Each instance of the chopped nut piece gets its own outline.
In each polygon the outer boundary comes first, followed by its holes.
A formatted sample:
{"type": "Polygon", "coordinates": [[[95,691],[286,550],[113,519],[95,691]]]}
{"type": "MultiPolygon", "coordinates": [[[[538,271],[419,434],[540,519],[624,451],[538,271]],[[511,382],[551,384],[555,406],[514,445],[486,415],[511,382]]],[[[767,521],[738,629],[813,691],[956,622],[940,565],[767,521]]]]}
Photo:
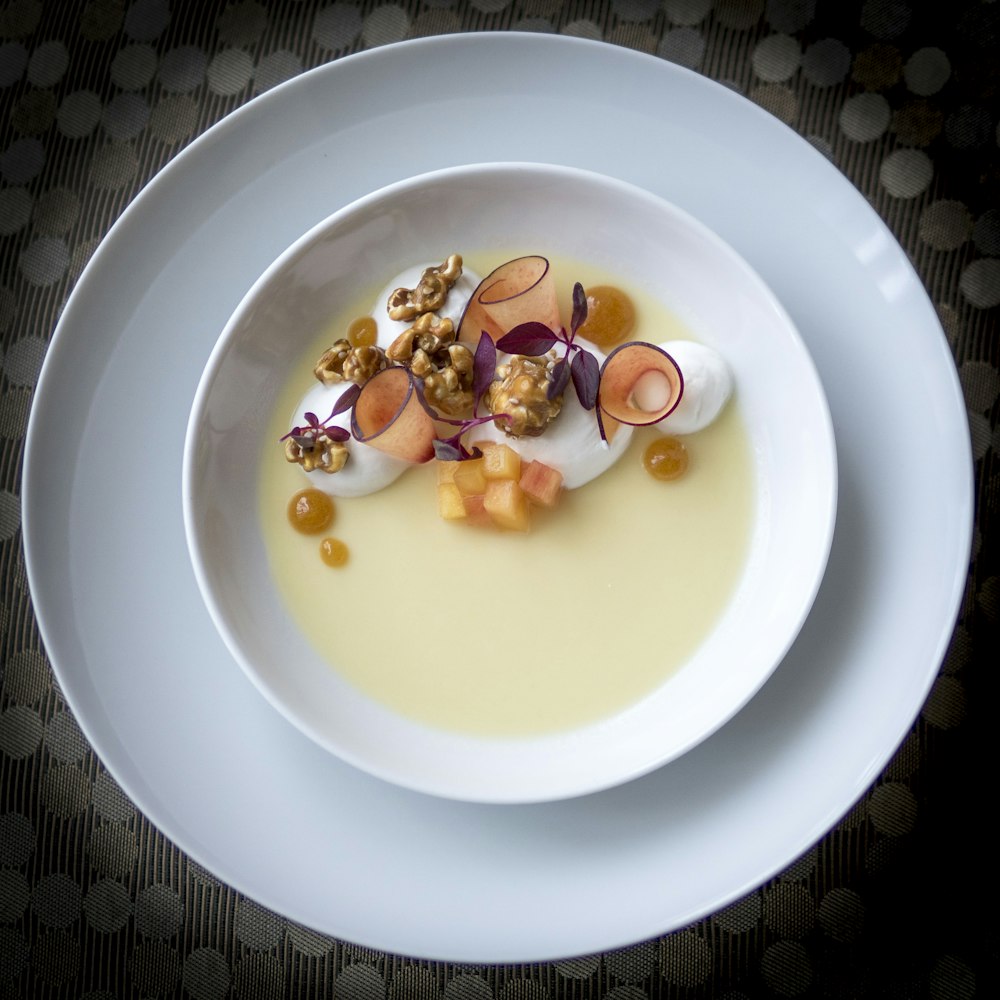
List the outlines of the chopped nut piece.
{"type": "Polygon", "coordinates": [[[287,438],[283,447],[287,462],[300,464],[307,473],[317,470],[332,474],[341,470],[348,460],[349,450],[346,442],[332,440],[323,433],[315,437],[311,434],[287,438]]]}
{"type": "Polygon", "coordinates": [[[461,416],[471,411],[473,401],[472,392],[474,356],[466,345],[455,343],[456,332],[451,319],[443,319],[432,313],[425,313],[393,342],[385,353],[389,361],[408,367],[412,374],[423,381],[424,395],[430,405],[440,413],[452,417],[461,416]]]}
{"type": "Polygon", "coordinates": [[[449,290],[462,273],[462,257],[458,254],[451,254],[441,265],[425,269],[415,289],[396,288],[389,297],[387,305],[388,314],[391,319],[408,321],[428,312],[433,312],[441,308],[445,301],[449,290]]]}
{"type": "Polygon", "coordinates": [[[510,437],[540,436],[548,425],[561,411],[562,395],[551,400],[547,399],[547,389],[556,360],[554,352],[544,357],[515,356],[507,363],[496,367],[496,377],[487,390],[485,398],[487,407],[493,415],[507,414],[510,419],[496,422],[510,437]]]}
{"type": "Polygon", "coordinates": [[[391,362],[405,363],[411,359],[416,351],[421,350],[430,355],[435,354],[455,341],[456,333],[452,321],[447,318],[442,319],[431,311],[420,316],[412,326],[397,337],[386,351],[386,355],[391,362]]]}
{"type": "Polygon", "coordinates": [[[325,385],[348,381],[361,385],[378,372],[385,368],[387,363],[385,352],[377,346],[352,346],[347,339],[339,339],[321,356],[314,369],[314,376],[325,385]]]}
{"type": "MultiPolygon", "coordinates": [[[[451,345],[447,352],[441,352],[431,361],[433,369],[423,375],[424,395],[430,405],[445,416],[458,417],[471,412],[473,404],[473,354],[465,345],[451,345]]],[[[414,375],[418,370],[413,367],[414,375]]]]}

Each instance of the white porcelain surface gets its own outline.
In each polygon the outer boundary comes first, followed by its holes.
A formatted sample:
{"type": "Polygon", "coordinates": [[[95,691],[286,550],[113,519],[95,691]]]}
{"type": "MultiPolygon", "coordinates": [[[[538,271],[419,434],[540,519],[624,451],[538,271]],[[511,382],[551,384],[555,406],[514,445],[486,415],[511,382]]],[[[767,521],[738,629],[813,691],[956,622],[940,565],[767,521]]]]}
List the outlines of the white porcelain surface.
{"type": "Polygon", "coordinates": [[[766,113],[725,88],[658,59],[616,47],[550,36],[469,34],[422,40],[349,57],[279,87],[233,115],[175,159],[130,206],[91,262],[63,314],[38,385],[23,480],[23,531],[34,607],[63,692],[104,762],[148,817],[190,856],[240,890],[301,923],[358,943],[397,952],[472,962],[541,960],[623,946],[686,924],[739,897],[810,848],[867,789],[909,729],[933,681],[950,636],[967,572],[972,519],[972,465],[964,406],[953,363],[931,304],[899,245],[862,197],[818,152],[766,113]],[[760,272],[799,328],[824,382],[839,446],[838,522],[828,568],[811,614],[789,654],[757,696],[722,729],[671,765],[600,794],[540,805],[490,806],[444,801],[373,779],[314,744],[271,708],[230,657],[202,602],[185,549],[179,476],[187,416],[211,346],[246,291],[283,248],[331,212],[371,190],[419,172],[483,159],[489,157],[572,164],[628,180],[675,202],[718,232],[760,272]],[[460,120],[449,142],[396,145],[415,117],[460,120]],[[605,141],[580,142],[581,126],[597,113],[605,141]],[[68,460],[48,463],[45,443],[58,436],[68,460]],[[125,466],[120,454],[136,449],[134,414],[142,419],[141,452],[125,466]]]}
{"type": "Polygon", "coordinates": [[[836,512],[836,455],[829,410],[812,361],[787,315],[762,281],[730,247],[685,212],[631,184],[575,168],[517,163],[449,168],[400,182],[351,204],[298,239],[255,283],[222,332],[197,391],[187,437],[184,466],[184,515],[197,579],[226,644],[263,694],[292,722],[330,751],[380,777],[420,791],[478,802],[536,802],[592,792],[637,776],[674,759],[717,729],[751,697],[777,665],[804,621],[826,567],[836,512]],[[311,379],[303,354],[339,306],[374,274],[384,281],[415,263],[443,259],[451,251],[516,246],[525,251],[579,258],[626,277],[682,319],[690,330],[727,359],[739,387],[738,404],[752,445],[757,511],[745,569],[717,626],[683,667],[639,703],[590,725],[533,739],[488,739],[428,728],[382,708],[332,670],[287,614],[269,569],[257,496],[262,450],[274,400],[286,383],[311,379]]]}

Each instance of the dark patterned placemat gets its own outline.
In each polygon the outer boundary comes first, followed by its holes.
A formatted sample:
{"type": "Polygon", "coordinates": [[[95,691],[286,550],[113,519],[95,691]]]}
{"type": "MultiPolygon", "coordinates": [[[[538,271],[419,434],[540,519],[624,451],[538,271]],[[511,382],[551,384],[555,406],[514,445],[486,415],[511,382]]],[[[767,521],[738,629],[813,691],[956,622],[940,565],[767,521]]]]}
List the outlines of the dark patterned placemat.
{"type": "MultiPolygon", "coordinates": [[[[987,719],[995,700],[1000,582],[997,551],[1000,256],[1000,3],[959,0],[948,4],[895,0],[421,0],[392,3],[239,2],[228,3],[104,0],[70,3],[10,0],[0,11],[0,614],[0,997],[134,998],[423,997],[447,1000],[682,997],[926,997],[949,1000],[997,995],[998,942],[992,830],[986,819],[996,760],[987,719]],[[196,136],[245,101],[302,71],[354,51],[424,34],[513,29],[566,33],[626,46],[686,65],[749,96],[815,144],[849,177],[896,234],[925,283],[953,350],[968,408],[976,466],[977,528],[969,583],[952,647],[922,713],[884,774],[833,831],[782,875],[693,927],[616,952],[524,967],[459,967],[365,950],[302,928],[233,891],[195,864],[152,827],[98,762],[59,693],[40,643],[25,579],[20,536],[20,466],[31,394],[60,309],[91,253],[138,190],[196,136]]],[[[936,475],[936,455],[927,454],[927,477],[936,475]]]]}

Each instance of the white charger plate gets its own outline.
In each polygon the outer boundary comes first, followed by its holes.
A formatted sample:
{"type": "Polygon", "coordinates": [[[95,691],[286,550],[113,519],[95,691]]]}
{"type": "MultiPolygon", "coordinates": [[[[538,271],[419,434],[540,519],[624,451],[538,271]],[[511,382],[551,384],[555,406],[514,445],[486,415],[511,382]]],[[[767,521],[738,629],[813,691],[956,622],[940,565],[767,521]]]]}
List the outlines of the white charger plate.
{"type": "Polygon", "coordinates": [[[623,946],[683,926],[737,898],[783,868],[821,837],[869,787],[907,732],[927,695],[951,634],[968,567],[972,520],[972,465],[963,400],[949,350],[926,294],[900,247],[857,191],[816,151],[774,118],[725,88],[661,60],[607,45],[551,36],[506,33],[427,38],[349,57],[293,80],[234,113],[171,162],[135,200],[99,248],[66,306],[41,376],[29,428],[23,484],[25,557],[40,627],[63,693],[102,760],[143,812],[180,848],[232,886],[301,924],[372,948],[462,962],[540,961],[623,946]],[[630,784],[587,797],[531,806],[488,806],[438,800],[366,776],[311,743],[267,704],[230,657],[203,607],[185,549],[179,489],[184,430],[199,377],[219,332],[251,283],[296,235],[363,193],[422,171],[489,158],[564,163],[616,176],[668,198],[712,227],[756,268],[794,319],[824,381],[836,430],[840,479],[838,524],[826,577],[801,636],[767,685],[728,725],[680,760],[630,784]],[[412,120],[447,122],[446,138],[411,143],[412,120]],[[59,434],[63,461],[53,463],[45,446],[59,434]]]}

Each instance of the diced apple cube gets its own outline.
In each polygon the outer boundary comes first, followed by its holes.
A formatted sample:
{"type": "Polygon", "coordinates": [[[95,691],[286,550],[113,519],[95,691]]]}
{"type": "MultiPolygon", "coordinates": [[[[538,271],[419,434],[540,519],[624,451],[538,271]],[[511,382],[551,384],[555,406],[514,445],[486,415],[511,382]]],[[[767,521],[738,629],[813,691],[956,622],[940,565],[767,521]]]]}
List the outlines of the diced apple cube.
{"type": "Polygon", "coordinates": [[[503,479],[518,480],[521,469],[521,462],[519,454],[507,445],[502,443],[496,443],[484,448],[482,457],[484,477],[488,480],[499,480],[503,479]]]}
{"type": "Polygon", "coordinates": [[[456,469],[460,463],[456,461],[449,461],[435,460],[438,485],[453,483],[456,469]]]}
{"type": "Polygon", "coordinates": [[[516,481],[508,479],[488,480],[484,501],[485,508],[494,523],[503,528],[516,531],[526,531],[529,526],[530,511],[527,498],[516,481]]]}
{"type": "Polygon", "coordinates": [[[563,486],[563,476],[559,471],[537,460],[533,460],[525,465],[522,470],[519,482],[520,487],[525,494],[533,503],[546,507],[554,507],[558,500],[563,486]]]}
{"type": "Polygon", "coordinates": [[[463,496],[469,497],[486,492],[486,478],[483,474],[483,460],[479,458],[470,458],[462,462],[456,462],[455,477],[452,481],[461,491],[463,496]]]}
{"type": "Polygon", "coordinates": [[[439,483],[437,488],[438,508],[439,515],[446,520],[463,520],[467,517],[462,495],[453,482],[439,483]]]}
{"type": "Polygon", "coordinates": [[[482,459],[478,458],[455,463],[458,467],[454,471],[453,482],[464,496],[482,495],[485,491],[486,480],[483,474],[482,459]]]}
{"type": "Polygon", "coordinates": [[[494,527],[494,522],[485,506],[485,496],[480,494],[470,496],[466,496],[462,498],[466,519],[469,525],[477,527],[494,527]]]}

